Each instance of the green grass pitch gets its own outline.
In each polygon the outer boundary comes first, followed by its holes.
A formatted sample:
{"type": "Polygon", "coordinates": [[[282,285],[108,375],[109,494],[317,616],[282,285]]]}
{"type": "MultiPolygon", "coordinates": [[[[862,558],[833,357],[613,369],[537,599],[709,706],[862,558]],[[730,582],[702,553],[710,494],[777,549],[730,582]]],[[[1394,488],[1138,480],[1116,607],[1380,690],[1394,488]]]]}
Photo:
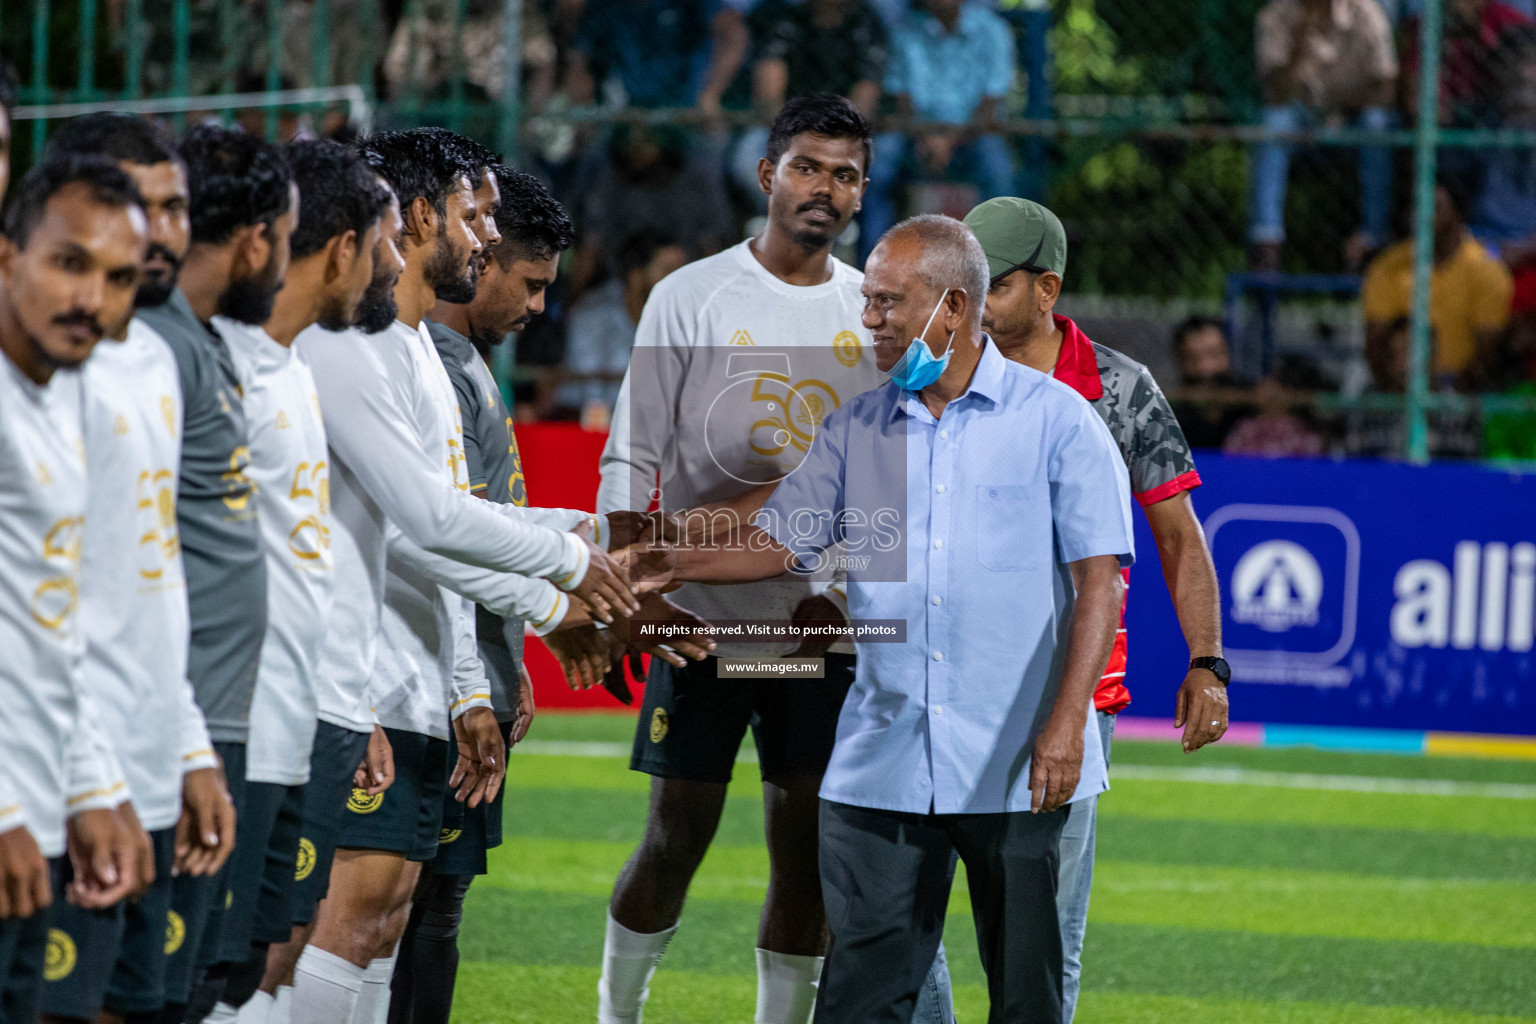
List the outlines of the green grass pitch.
{"type": "MultiPolygon", "coordinates": [[[[1489,1024],[1536,1020],[1536,764],[1220,747],[1187,758],[1172,744],[1120,742],[1114,748],[1113,790],[1101,800],[1097,866],[1086,949],[1079,1024],[1187,1024],[1198,1021],[1276,1024],[1489,1024]]],[[[510,765],[506,841],[469,894],[454,1024],[563,1024],[593,1020],[606,903],[614,877],[642,833],[648,782],[614,752],[632,736],[632,717],[543,714],[510,765]]],[[[647,1024],[750,1023],[755,989],[753,946],[767,871],[756,766],[739,763],[718,837],[694,884],[681,927],[652,986],[647,1024]]],[[[961,871],[945,931],[961,1024],[985,1021],[987,1005],[961,871]]]]}

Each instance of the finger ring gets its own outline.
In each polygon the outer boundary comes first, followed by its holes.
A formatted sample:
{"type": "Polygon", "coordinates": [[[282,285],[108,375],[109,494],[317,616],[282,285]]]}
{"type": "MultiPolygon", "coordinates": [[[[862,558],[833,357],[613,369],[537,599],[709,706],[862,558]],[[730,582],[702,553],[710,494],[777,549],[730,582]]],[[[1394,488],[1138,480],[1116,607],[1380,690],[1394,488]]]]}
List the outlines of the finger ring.
{"type": "Polygon", "coordinates": [[[1219,720],[1214,720],[1210,723],[1212,727],[1217,727],[1221,724],[1219,720]]]}

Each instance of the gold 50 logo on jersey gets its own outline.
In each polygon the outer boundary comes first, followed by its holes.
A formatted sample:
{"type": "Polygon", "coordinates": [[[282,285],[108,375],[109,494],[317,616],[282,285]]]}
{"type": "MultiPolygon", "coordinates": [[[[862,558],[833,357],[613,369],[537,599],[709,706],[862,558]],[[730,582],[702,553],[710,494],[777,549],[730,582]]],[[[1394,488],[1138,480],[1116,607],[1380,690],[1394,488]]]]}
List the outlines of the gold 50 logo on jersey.
{"type": "Polygon", "coordinates": [[[81,555],[84,517],[64,517],[54,523],[44,537],[42,556],[58,573],[39,584],[33,592],[31,613],[36,622],[49,629],[59,629],[78,606],[78,571],[81,555]]]}
{"type": "Polygon", "coordinates": [[[841,405],[836,389],[825,380],[814,376],[794,381],[788,352],[733,352],[728,359],[726,376],[732,381],[721,389],[706,414],[705,442],[712,461],[726,475],[748,485],[776,482],[792,473],[810,447],[826,416],[841,405]],[[742,445],[742,426],[746,426],[745,449],[742,445]]]}
{"type": "Polygon", "coordinates": [[[292,501],[309,505],[314,510],[302,519],[289,534],[289,549],[297,558],[308,561],[321,559],[331,546],[329,521],[330,511],[330,493],[327,461],[322,460],[314,463],[300,462],[295,470],[288,497],[292,501]]]}
{"type": "Polygon", "coordinates": [[[179,539],[176,522],[176,501],[174,491],[174,475],[168,468],[152,472],[147,470],[140,473],[136,483],[136,509],[140,522],[138,548],[140,559],[139,574],[145,581],[159,581],[164,577],[166,566],[179,552],[179,539]]]}

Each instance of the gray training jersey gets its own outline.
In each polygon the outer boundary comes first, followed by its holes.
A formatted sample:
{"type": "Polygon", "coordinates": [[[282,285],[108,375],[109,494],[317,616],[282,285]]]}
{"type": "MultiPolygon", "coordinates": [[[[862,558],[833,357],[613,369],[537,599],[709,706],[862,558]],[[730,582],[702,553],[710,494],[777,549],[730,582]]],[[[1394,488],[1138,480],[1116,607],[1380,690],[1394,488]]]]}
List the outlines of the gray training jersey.
{"type": "MultiPolygon", "coordinates": [[[[463,442],[471,493],[498,503],[527,506],[526,490],[510,412],[487,365],[472,343],[461,334],[430,319],[423,320],[456,392],[463,424],[463,442]]],[[[502,618],[477,605],[476,627],[481,658],[490,684],[491,699],[498,720],[509,721],[517,711],[520,679],[519,664],[523,655],[523,621],[502,618]]]]}
{"type": "Polygon", "coordinates": [[[252,483],[245,473],[250,461],[246,423],[235,369],[224,340],[199,321],[179,288],[162,307],[141,311],[138,315],[164,338],[176,356],[183,398],[183,436],[177,515],[190,609],[191,633],[188,674],[213,742],[245,743],[267,617],[267,582],[252,483]]]}

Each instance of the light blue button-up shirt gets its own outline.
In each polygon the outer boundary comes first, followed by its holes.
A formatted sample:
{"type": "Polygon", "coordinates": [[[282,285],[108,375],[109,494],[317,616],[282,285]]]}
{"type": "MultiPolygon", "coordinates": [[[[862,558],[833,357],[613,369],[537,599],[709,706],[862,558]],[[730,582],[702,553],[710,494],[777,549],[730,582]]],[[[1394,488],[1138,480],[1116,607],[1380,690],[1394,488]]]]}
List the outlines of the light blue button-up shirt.
{"type": "MultiPolygon", "coordinates": [[[[906,620],[906,643],[859,642],[857,676],[840,714],[836,745],[820,791],[823,798],[852,805],[912,813],[997,813],[1029,810],[1029,753],[1057,697],[1073,593],[1068,562],[1110,554],[1129,566],[1134,555],[1126,468],[1104,423],[1087,402],[1063,383],[1004,358],[988,338],[969,389],[935,420],[917,395],[891,383],[862,394],[828,416],[800,467],[781,483],[755,521],[808,565],[841,540],[848,567],[851,617],[906,620]]],[[[1074,801],[1107,789],[1107,774],[1096,724],[1085,706],[1084,764],[1074,801]]]]}
{"type": "Polygon", "coordinates": [[[926,10],[910,9],[892,31],[891,56],[884,83],[886,93],[909,96],[917,116],[961,125],[972,118],[981,100],[1007,97],[1016,68],[1012,28],[999,15],[977,3],[963,4],[954,33],[945,30],[939,20],[926,10]]]}

